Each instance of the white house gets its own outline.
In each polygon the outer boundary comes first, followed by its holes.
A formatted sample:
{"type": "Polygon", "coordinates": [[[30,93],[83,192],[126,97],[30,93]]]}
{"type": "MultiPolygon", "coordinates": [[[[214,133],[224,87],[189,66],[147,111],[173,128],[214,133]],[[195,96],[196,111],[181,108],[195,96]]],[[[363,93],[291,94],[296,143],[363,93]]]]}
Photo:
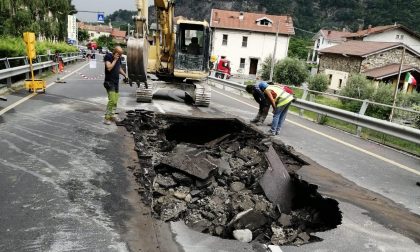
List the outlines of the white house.
{"type": "Polygon", "coordinates": [[[231,62],[231,74],[244,74],[255,75],[259,71],[264,60],[274,54],[276,35],[278,32],[277,44],[275,56],[276,61],[287,57],[290,36],[294,35],[294,30],[292,18],[288,16],[278,16],[254,13],[240,12],[231,11],[216,9],[212,9],[210,25],[212,29],[212,54],[219,57],[224,56],[231,62]]]}
{"type": "Polygon", "coordinates": [[[393,24],[395,25],[390,25],[373,27],[370,25],[367,29],[356,32],[346,36],[346,40],[357,40],[377,42],[391,42],[402,43],[408,46],[413,49],[420,54],[420,35],[412,31],[406,27],[402,25],[398,24],[393,24]]]}
{"type": "Polygon", "coordinates": [[[111,34],[113,30],[113,28],[109,26],[105,26],[99,25],[99,26],[87,24],[81,22],[78,25],[79,28],[88,32],[89,36],[89,40],[91,40],[99,38],[100,36],[104,36],[108,37],[112,35],[111,34]]]}
{"type": "Polygon", "coordinates": [[[319,51],[326,48],[337,45],[341,43],[346,41],[345,35],[346,36],[347,36],[351,34],[351,32],[349,32],[344,29],[340,31],[321,29],[320,31],[313,36],[312,40],[314,41],[314,45],[309,52],[307,62],[310,63],[319,64],[319,51]]]}

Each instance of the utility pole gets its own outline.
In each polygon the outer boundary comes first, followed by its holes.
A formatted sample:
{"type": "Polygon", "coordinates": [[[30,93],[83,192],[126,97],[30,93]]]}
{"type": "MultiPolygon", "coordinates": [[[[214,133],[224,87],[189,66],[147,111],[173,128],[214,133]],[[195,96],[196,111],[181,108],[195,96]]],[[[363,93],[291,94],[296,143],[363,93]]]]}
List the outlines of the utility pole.
{"type": "Polygon", "coordinates": [[[403,44],[403,50],[401,59],[400,64],[398,77],[396,85],[394,92],[393,103],[390,116],[389,115],[389,120],[391,123],[393,118],[394,112],[394,108],[396,104],[396,100],[398,91],[399,84],[401,79],[401,74],[404,60],[405,52],[405,47],[403,44]]]}
{"type": "Polygon", "coordinates": [[[278,20],[277,27],[275,42],[273,54],[271,62],[270,77],[269,81],[272,82],[273,80],[273,76],[275,61],[275,57],[277,48],[278,36],[279,32],[280,20],[278,20]]]}

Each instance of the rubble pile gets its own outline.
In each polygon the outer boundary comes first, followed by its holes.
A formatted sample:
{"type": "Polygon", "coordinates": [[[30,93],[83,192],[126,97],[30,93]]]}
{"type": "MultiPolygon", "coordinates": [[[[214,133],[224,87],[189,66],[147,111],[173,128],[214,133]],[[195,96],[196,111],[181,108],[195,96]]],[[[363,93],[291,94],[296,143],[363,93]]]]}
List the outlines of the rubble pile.
{"type": "MultiPolygon", "coordinates": [[[[135,171],[143,200],[152,207],[155,218],[165,221],[184,221],[186,225],[195,230],[228,239],[236,239],[243,242],[258,242],[279,245],[292,244],[299,245],[318,240],[312,233],[334,228],[341,223],[341,215],[336,201],[323,198],[316,190],[316,186],[308,184],[292,174],[290,179],[293,186],[293,198],[290,203],[291,209],[284,208],[278,204],[270,202],[261,184],[269,166],[266,155],[272,143],[261,134],[234,119],[208,119],[162,115],[140,110],[128,112],[123,124],[133,134],[140,163],[140,169],[135,171]]],[[[299,162],[291,156],[287,162],[293,165],[293,171],[299,162]]],[[[286,155],[282,153],[282,160],[286,155]]]]}

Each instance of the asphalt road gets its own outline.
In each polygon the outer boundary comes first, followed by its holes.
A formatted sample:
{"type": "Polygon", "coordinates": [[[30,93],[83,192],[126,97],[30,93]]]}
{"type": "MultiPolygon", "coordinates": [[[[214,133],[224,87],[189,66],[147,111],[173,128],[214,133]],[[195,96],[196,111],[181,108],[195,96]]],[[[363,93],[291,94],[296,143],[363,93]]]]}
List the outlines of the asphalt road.
{"type": "MultiPolygon", "coordinates": [[[[95,70],[83,63],[68,69],[66,83],[52,85],[47,90],[47,94],[30,97],[23,91],[10,96],[7,103],[0,103],[0,226],[0,251],[258,251],[256,246],[216,238],[190,231],[181,223],[162,224],[153,220],[134,192],[135,185],[126,167],[136,160],[129,142],[130,136],[122,129],[113,125],[107,126],[102,123],[106,100],[102,82],[103,66],[100,62],[95,70]],[[14,105],[23,99],[28,99],[18,105],[14,105]]],[[[420,188],[414,184],[420,180],[420,160],[388,148],[362,140],[342,132],[304,120],[290,114],[277,140],[282,141],[315,162],[301,171],[301,176],[320,185],[320,191],[339,200],[343,216],[343,224],[336,229],[318,234],[324,241],[300,247],[282,247],[283,251],[420,251],[420,246],[412,240],[419,242],[420,236],[414,230],[420,230],[420,188]]],[[[256,110],[254,101],[214,88],[212,104],[209,108],[198,108],[174,101],[158,99],[151,104],[136,104],[135,99],[135,89],[123,85],[121,90],[120,109],[143,108],[161,112],[214,117],[237,117],[247,121],[254,116],[256,110]]]]}

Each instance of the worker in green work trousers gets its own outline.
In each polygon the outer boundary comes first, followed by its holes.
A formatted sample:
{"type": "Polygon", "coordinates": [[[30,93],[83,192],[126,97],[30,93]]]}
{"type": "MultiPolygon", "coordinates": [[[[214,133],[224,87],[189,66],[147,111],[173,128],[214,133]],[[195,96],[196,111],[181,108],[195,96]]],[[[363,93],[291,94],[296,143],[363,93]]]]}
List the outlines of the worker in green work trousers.
{"type": "Polygon", "coordinates": [[[112,54],[108,53],[104,56],[105,68],[105,77],[104,86],[107,92],[108,96],[108,102],[106,110],[104,124],[110,125],[113,121],[118,123],[119,119],[115,115],[116,110],[119,97],[119,76],[120,74],[124,76],[124,81],[128,82],[127,75],[121,67],[121,57],[123,54],[123,50],[120,46],[116,46],[114,49],[112,54]]]}

